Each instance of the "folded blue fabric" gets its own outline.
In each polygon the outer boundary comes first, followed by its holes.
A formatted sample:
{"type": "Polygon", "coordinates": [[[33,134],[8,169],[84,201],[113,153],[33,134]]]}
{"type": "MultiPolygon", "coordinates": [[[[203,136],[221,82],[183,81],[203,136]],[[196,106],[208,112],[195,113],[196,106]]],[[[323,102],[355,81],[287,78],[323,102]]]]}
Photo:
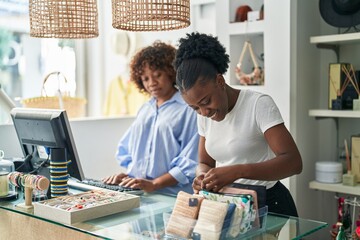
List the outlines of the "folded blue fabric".
{"type": "Polygon", "coordinates": [[[236,206],[237,205],[233,203],[229,203],[228,210],[226,215],[224,221],[222,229],[222,233],[221,234],[220,239],[225,239],[227,231],[230,226],[233,214],[235,210],[236,206]]]}

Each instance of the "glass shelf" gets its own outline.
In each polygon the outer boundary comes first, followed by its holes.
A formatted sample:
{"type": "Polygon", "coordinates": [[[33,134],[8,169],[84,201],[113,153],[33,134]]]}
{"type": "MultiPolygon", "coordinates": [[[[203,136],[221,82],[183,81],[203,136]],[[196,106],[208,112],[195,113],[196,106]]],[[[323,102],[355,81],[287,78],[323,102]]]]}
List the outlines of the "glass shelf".
{"type": "MultiPolygon", "coordinates": [[[[176,199],[175,197],[158,194],[144,194],[141,198],[141,203],[139,208],[83,222],[69,225],[56,222],[35,216],[31,210],[24,210],[15,206],[24,201],[21,193],[19,199],[12,201],[0,201],[0,210],[9,211],[28,216],[32,218],[42,220],[52,225],[56,225],[71,229],[86,235],[108,239],[118,238],[120,236],[126,236],[130,238],[135,238],[142,237],[144,240],[144,234],[152,233],[153,234],[164,234],[164,228],[163,214],[171,212],[176,199]]],[[[266,230],[255,233],[251,236],[260,236],[273,234],[287,235],[277,239],[300,239],[314,232],[326,227],[327,223],[305,219],[291,217],[268,213],[266,223],[266,230]]]]}

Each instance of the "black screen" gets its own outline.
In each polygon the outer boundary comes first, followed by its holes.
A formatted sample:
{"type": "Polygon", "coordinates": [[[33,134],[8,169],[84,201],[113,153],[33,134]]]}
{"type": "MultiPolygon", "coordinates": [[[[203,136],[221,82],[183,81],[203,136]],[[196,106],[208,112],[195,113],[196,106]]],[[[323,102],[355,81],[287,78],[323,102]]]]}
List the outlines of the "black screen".
{"type": "Polygon", "coordinates": [[[49,156],[52,148],[60,148],[65,149],[66,153],[67,159],[71,161],[68,167],[68,172],[70,176],[80,180],[84,179],[83,173],[76,148],[67,115],[65,110],[41,109],[19,108],[13,108],[11,114],[16,132],[25,158],[28,162],[24,163],[26,166],[24,172],[43,175],[49,178],[49,170],[47,167],[50,161],[49,156]]]}

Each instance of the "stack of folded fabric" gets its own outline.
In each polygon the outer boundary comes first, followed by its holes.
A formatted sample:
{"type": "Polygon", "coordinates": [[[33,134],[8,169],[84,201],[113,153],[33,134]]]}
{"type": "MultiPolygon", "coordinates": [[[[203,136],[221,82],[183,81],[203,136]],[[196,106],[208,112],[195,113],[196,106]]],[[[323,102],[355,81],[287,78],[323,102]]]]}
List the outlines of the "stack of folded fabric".
{"type": "Polygon", "coordinates": [[[199,211],[203,198],[202,196],[194,195],[181,191],[177,194],[177,197],[174,208],[166,227],[166,234],[186,238],[190,237],[194,226],[198,217],[199,211]]]}
{"type": "Polygon", "coordinates": [[[168,236],[185,238],[202,239],[219,239],[238,238],[240,234],[243,234],[254,228],[259,226],[257,202],[257,196],[255,191],[244,189],[238,191],[245,191],[240,194],[233,194],[215,193],[202,190],[197,194],[190,194],[183,192],[178,193],[174,208],[167,224],[165,232],[168,236]]]}
{"type": "Polygon", "coordinates": [[[204,199],[202,203],[200,210],[199,216],[194,229],[194,233],[200,234],[201,239],[220,239],[221,231],[223,227],[224,221],[228,211],[229,205],[226,203],[218,202],[204,199]]]}

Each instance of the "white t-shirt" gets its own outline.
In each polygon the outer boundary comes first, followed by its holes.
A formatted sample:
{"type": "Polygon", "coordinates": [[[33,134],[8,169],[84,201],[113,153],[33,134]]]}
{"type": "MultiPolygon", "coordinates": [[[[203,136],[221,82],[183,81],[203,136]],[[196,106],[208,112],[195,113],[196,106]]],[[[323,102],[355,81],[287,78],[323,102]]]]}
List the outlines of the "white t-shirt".
{"type": "MultiPolygon", "coordinates": [[[[219,122],[214,121],[209,118],[198,115],[198,130],[200,135],[206,138],[205,147],[207,152],[216,162],[216,166],[228,166],[238,164],[254,163],[266,161],[273,158],[275,155],[268,145],[264,135],[266,130],[276,125],[283,123],[282,117],[278,108],[273,100],[270,96],[250,90],[241,90],[234,108],[225,116],[224,120],[219,122]]],[[[274,181],[263,181],[244,179],[238,179],[236,182],[247,184],[265,185],[267,188],[271,188],[276,182],[274,181]]]]}

